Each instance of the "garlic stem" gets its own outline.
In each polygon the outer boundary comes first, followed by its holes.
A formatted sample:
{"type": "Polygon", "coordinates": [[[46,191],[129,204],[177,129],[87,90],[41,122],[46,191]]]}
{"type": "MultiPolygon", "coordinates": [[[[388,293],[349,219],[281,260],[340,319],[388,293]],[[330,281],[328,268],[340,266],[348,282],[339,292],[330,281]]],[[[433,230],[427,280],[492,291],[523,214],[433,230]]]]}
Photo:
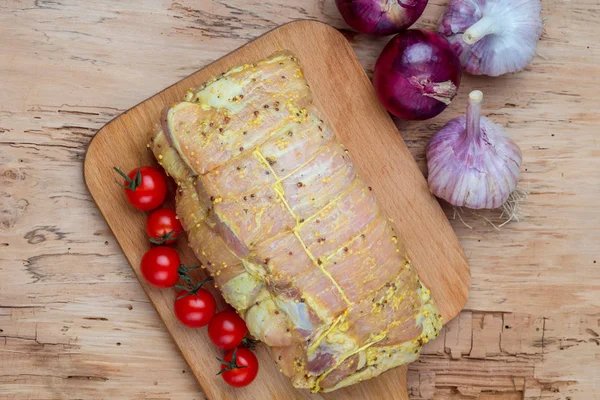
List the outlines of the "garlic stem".
{"type": "Polygon", "coordinates": [[[473,142],[480,136],[480,122],[481,106],[483,95],[481,91],[477,90],[470,92],[468,101],[466,117],[466,135],[467,139],[473,142]]]}
{"type": "Polygon", "coordinates": [[[487,35],[499,32],[498,31],[498,25],[495,19],[489,16],[483,16],[482,18],[465,31],[462,37],[464,42],[470,45],[473,45],[487,35]]]}

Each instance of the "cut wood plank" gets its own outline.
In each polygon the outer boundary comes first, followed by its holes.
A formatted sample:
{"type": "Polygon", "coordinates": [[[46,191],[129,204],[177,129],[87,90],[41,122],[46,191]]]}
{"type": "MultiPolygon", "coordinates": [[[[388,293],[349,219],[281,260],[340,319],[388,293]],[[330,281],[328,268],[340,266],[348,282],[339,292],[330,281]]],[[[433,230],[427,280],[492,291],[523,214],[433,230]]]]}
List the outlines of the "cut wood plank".
{"type": "MultiPolygon", "coordinates": [[[[131,208],[124,199],[119,186],[114,183],[113,165],[127,171],[140,165],[155,164],[151,155],[146,149],[148,134],[154,127],[164,106],[181,100],[187,90],[236,65],[260,60],[281,49],[289,50],[297,56],[314,91],[315,100],[328,118],[337,134],[351,154],[361,176],[372,187],[385,211],[397,223],[399,238],[407,244],[409,254],[423,282],[429,287],[446,322],[458,314],[467,300],[470,282],[469,267],[454,232],[435,198],[430,194],[426,182],[388,114],[380,104],[367,77],[346,40],[339,32],[325,24],[307,21],[300,21],[285,25],[257,39],[145,101],[116,118],[99,131],[90,144],[85,162],[85,178],[88,188],[139,278],[139,261],[149,245],[142,229],[146,215],[131,208]]],[[[231,389],[214,376],[217,365],[214,358],[222,354],[209,342],[205,330],[191,330],[182,327],[173,315],[172,306],[175,294],[173,290],[162,291],[150,287],[140,278],[141,283],[206,393],[211,399],[234,398],[253,399],[276,398],[345,398],[378,399],[392,392],[406,398],[406,367],[397,368],[377,378],[326,395],[314,395],[292,388],[287,378],[278,372],[264,345],[258,351],[262,371],[253,385],[243,389],[231,389]]],[[[177,246],[185,263],[192,264],[196,261],[182,240],[177,246]]]]}

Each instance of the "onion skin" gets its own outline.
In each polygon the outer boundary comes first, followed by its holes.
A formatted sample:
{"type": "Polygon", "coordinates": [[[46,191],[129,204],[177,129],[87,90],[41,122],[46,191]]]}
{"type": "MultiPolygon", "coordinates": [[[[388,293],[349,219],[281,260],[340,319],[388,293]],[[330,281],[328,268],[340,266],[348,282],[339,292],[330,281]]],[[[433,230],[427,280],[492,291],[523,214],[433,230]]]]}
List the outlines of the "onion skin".
{"type": "Polygon", "coordinates": [[[442,112],[450,103],[456,94],[460,85],[462,73],[460,61],[451,48],[449,43],[442,35],[430,31],[413,29],[402,33],[394,37],[384,48],[375,65],[373,83],[380,100],[390,113],[401,118],[411,120],[422,120],[431,118],[442,112]]]}
{"type": "Polygon", "coordinates": [[[410,27],[422,14],[429,0],[336,0],[336,5],[346,23],[356,30],[362,33],[383,36],[389,35],[400,32],[410,27]]]}

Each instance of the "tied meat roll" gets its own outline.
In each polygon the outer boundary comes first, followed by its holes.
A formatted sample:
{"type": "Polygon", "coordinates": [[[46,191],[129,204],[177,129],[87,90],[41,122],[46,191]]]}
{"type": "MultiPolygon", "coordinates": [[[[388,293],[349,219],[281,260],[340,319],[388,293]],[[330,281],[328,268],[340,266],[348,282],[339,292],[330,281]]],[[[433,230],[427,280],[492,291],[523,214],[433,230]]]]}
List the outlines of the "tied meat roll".
{"type": "Polygon", "coordinates": [[[188,92],[183,101],[165,109],[157,131],[152,134],[150,146],[158,161],[178,185],[176,196],[177,214],[187,234],[189,244],[202,264],[214,279],[224,298],[245,320],[251,334],[271,347],[274,359],[295,387],[326,392],[374,377],[391,368],[415,361],[422,345],[438,335],[442,322],[428,290],[419,279],[394,231],[393,223],[380,208],[372,191],[359,177],[348,154],[313,101],[310,88],[296,58],[287,52],[278,52],[266,60],[237,67],[188,92]]]}

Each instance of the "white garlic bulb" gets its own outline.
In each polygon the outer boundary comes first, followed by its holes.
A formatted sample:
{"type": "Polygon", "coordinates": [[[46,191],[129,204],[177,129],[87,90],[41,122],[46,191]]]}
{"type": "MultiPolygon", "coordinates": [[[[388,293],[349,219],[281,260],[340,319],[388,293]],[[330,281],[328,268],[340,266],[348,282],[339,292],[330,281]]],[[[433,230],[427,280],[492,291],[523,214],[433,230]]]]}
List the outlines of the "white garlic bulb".
{"type": "Polygon", "coordinates": [[[472,91],[469,96],[466,116],[454,118],[432,137],[426,150],[428,172],[428,183],[433,194],[453,205],[475,209],[489,209],[501,207],[518,185],[522,160],[521,150],[506,134],[501,126],[480,115],[483,95],[481,91],[472,91]]]}
{"type": "Polygon", "coordinates": [[[451,0],[439,23],[439,32],[446,36],[453,49],[460,59],[464,70],[472,74],[495,76],[522,70],[529,64],[535,55],[537,43],[542,31],[541,6],[540,0],[451,0]]]}

